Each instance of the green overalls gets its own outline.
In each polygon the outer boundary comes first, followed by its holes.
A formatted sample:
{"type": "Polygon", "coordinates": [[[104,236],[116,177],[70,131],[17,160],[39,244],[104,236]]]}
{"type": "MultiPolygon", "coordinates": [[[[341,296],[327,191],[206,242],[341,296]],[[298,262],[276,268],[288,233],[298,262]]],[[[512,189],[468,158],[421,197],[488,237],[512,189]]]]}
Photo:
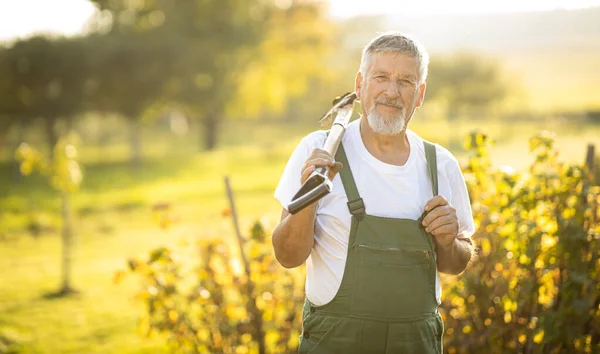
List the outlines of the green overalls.
{"type": "MultiPolygon", "coordinates": [[[[342,145],[340,145],[335,159],[344,165],[340,174],[347,197],[349,210],[352,216],[346,263],[340,288],[331,302],[322,306],[314,306],[306,299],[303,310],[303,329],[300,339],[299,353],[323,354],[338,353],[343,354],[362,353],[413,353],[417,354],[442,353],[442,343],[443,325],[435,295],[436,262],[432,238],[422,227],[419,220],[387,218],[369,215],[359,195],[342,145]]],[[[438,186],[435,147],[426,141],[425,146],[427,162],[433,194],[437,196],[438,186]]]]}

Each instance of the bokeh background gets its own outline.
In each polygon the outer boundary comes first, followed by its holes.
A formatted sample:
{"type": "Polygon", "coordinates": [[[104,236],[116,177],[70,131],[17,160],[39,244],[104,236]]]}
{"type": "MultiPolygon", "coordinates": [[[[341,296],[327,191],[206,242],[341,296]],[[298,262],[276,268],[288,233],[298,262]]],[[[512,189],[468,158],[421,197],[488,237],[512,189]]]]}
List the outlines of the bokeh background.
{"type": "Polygon", "coordinates": [[[451,149],[460,162],[467,179],[478,230],[474,237],[480,255],[464,276],[444,278],[445,352],[589,353],[600,350],[600,311],[597,147],[600,142],[600,1],[433,1],[407,2],[372,0],[367,2],[292,0],[110,0],[0,1],[0,353],[293,353],[301,330],[298,311],[303,298],[303,269],[285,270],[274,261],[269,238],[282,210],[272,194],[289,155],[303,136],[320,127],[317,122],[336,96],[352,90],[363,46],[380,31],[399,30],[412,34],[428,48],[431,60],[425,104],[417,112],[409,127],[424,138],[451,149]]]}

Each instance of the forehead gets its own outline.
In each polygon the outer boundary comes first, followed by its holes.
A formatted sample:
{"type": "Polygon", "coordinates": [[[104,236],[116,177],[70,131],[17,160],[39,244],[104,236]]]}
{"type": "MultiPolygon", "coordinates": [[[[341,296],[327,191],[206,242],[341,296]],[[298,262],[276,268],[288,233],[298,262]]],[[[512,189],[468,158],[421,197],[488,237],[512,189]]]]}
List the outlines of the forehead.
{"type": "Polygon", "coordinates": [[[376,53],[371,54],[368,70],[369,75],[378,72],[384,72],[396,75],[408,76],[409,75],[417,77],[418,75],[418,66],[417,59],[408,53],[384,52],[376,53]]]}

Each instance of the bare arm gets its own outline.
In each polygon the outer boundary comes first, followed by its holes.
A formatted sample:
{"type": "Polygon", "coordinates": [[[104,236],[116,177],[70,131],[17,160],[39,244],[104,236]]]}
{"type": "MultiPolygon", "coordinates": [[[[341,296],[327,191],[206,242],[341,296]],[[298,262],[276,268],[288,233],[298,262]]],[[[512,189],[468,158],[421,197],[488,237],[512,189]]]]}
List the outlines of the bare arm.
{"type": "MultiPolygon", "coordinates": [[[[276,258],[283,267],[290,268],[294,268],[303,264],[309,256],[314,244],[314,234],[316,207],[318,203],[314,203],[292,216],[285,208],[282,211],[281,220],[278,226],[274,230],[272,238],[272,242],[276,258]]],[[[314,170],[316,166],[330,166],[329,177],[332,180],[342,167],[341,163],[334,161],[330,154],[321,149],[315,149],[306,161],[302,169],[301,182],[303,184],[314,170]]]]}
{"type": "Polygon", "coordinates": [[[273,233],[272,242],[276,257],[280,264],[286,268],[294,268],[303,264],[309,256],[314,243],[314,229],[316,206],[316,202],[296,214],[292,215],[285,209],[282,210],[281,220],[279,224],[275,229],[273,233]]]}
{"type": "Polygon", "coordinates": [[[428,201],[425,207],[425,211],[428,212],[422,223],[427,232],[431,233],[436,246],[437,262],[438,270],[443,273],[456,275],[461,273],[466,267],[473,256],[474,248],[470,238],[457,235],[459,229],[456,211],[448,201],[443,196],[439,195],[428,201]]]}
{"type": "Polygon", "coordinates": [[[440,245],[440,243],[436,241],[436,249],[438,270],[442,273],[457,275],[464,271],[472,257],[474,252],[474,248],[470,238],[463,238],[457,237],[447,245],[440,245]]]}

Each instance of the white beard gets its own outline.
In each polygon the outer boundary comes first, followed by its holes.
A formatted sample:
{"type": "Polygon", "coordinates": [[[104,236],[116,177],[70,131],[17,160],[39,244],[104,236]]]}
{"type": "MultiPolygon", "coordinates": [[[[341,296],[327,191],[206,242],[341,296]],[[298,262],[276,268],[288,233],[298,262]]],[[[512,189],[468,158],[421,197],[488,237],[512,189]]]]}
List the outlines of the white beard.
{"type": "Polygon", "coordinates": [[[383,117],[375,110],[375,105],[368,111],[367,116],[368,122],[372,130],[376,133],[384,135],[397,135],[405,129],[406,120],[406,116],[404,111],[397,117],[392,118],[389,122],[383,117]]]}

